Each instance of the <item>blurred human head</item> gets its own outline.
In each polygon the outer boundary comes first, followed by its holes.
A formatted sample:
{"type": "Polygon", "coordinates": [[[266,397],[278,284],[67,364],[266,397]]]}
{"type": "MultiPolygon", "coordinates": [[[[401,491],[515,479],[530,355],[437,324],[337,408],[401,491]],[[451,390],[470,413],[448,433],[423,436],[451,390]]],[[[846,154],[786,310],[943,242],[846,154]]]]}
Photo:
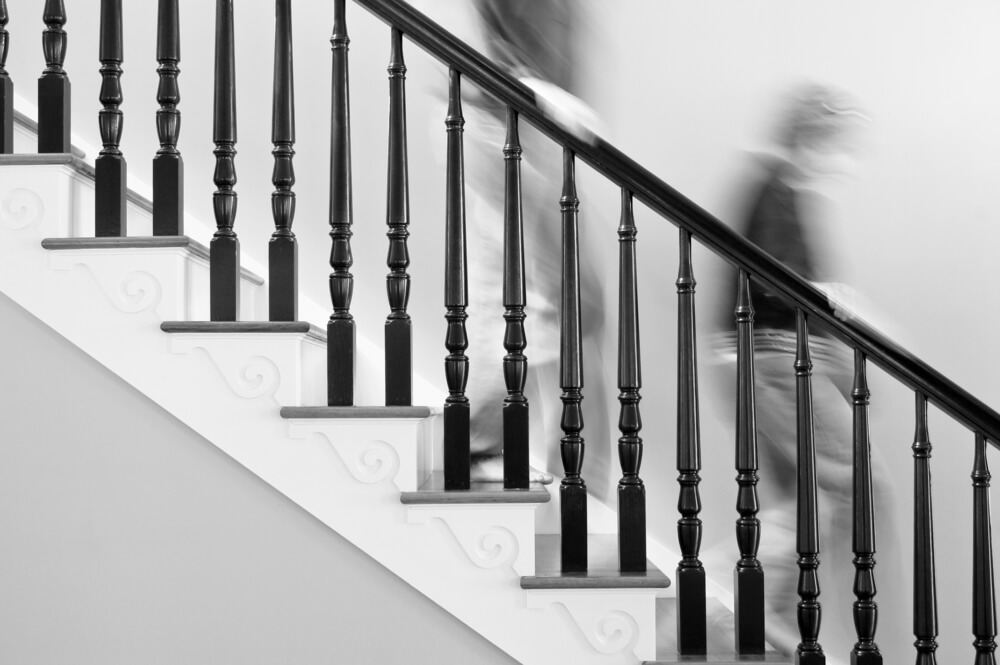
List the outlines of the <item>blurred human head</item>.
{"type": "Polygon", "coordinates": [[[840,174],[849,171],[850,154],[855,142],[855,132],[868,118],[860,111],[852,98],[841,91],[825,86],[812,84],[797,88],[791,96],[777,130],[776,140],[787,152],[790,161],[802,171],[802,175],[809,177],[840,174]]]}

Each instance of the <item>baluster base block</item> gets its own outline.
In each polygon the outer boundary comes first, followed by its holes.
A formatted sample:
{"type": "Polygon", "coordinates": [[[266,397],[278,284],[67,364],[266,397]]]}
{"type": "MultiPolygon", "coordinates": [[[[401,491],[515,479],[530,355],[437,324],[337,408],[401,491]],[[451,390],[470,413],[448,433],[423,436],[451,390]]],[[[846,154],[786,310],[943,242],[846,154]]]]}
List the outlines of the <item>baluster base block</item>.
{"type": "Polygon", "coordinates": [[[705,572],[703,568],[693,568],[677,567],[675,579],[678,608],[676,613],[677,625],[678,655],[705,655],[707,648],[706,619],[705,572]]]}
{"type": "Polygon", "coordinates": [[[445,403],[443,411],[443,435],[444,457],[443,464],[446,490],[466,490],[470,488],[470,473],[471,467],[470,444],[470,404],[466,403],[445,403]]]}
{"type": "Polygon", "coordinates": [[[71,153],[71,87],[68,77],[49,74],[39,77],[38,86],[38,153],[71,153]]]}
{"type": "Polygon", "coordinates": [[[793,661],[794,665],[826,665],[826,657],[824,652],[822,650],[818,651],[801,652],[796,651],[793,661]]]}
{"type": "Polygon", "coordinates": [[[127,210],[126,205],[127,165],[125,159],[119,155],[101,155],[95,161],[95,237],[127,237],[127,210]]]}
{"type": "Polygon", "coordinates": [[[504,485],[505,489],[527,489],[529,484],[529,405],[525,401],[517,403],[505,403],[503,407],[503,447],[504,485]]]}
{"type": "Polygon", "coordinates": [[[619,567],[621,572],[646,572],[647,568],[646,555],[646,536],[645,527],[646,521],[645,498],[645,489],[643,485],[618,484],[619,567]]]}
{"type": "Polygon", "coordinates": [[[851,657],[851,665],[882,665],[884,659],[879,651],[866,651],[864,652],[852,652],[851,657]]]}
{"type": "Polygon", "coordinates": [[[327,327],[327,406],[354,406],[355,352],[355,322],[351,319],[335,319],[329,321],[327,327]]]}
{"type": "Polygon", "coordinates": [[[745,655],[752,654],[763,654],[765,649],[764,626],[764,572],[762,568],[738,568],[734,572],[735,637],[735,649],[737,653],[745,655]]]}
{"type": "Polygon", "coordinates": [[[565,573],[587,572],[588,568],[587,507],[587,491],[584,484],[578,485],[561,485],[560,490],[561,514],[561,570],[565,573]]]}
{"type": "Polygon", "coordinates": [[[210,242],[210,321],[236,321],[239,317],[240,264],[240,246],[238,238],[234,236],[217,236],[210,242]]]}
{"type": "Polygon", "coordinates": [[[13,83],[8,75],[0,79],[0,154],[12,154],[14,147],[13,139],[14,95],[14,88],[13,83]]]}
{"type": "Polygon", "coordinates": [[[384,330],[385,352],[385,406],[412,406],[412,321],[408,319],[390,319],[386,321],[384,330]]]}
{"type": "Polygon", "coordinates": [[[153,160],[153,236],[178,236],[184,234],[184,175],[183,160],[179,154],[165,154],[156,156],[153,160]]]}
{"type": "Polygon", "coordinates": [[[271,238],[268,248],[269,260],[269,321],[297,321],[297,295],[298,291],[297,268],[297,242],[293,236],[280,236],[271,238]]]}

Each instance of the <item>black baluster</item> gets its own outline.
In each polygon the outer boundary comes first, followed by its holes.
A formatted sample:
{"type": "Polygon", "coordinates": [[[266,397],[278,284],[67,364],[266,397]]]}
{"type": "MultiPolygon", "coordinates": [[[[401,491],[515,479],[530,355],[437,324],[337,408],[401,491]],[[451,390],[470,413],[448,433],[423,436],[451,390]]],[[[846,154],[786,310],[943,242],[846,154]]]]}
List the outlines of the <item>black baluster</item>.
{"type": "Polygon", "coordinates": [[[585,450],[585,442],[582,433],[584,424],[581,406],[584,381],[582,353],[578,220],[579,202],[576,189],[574,153],[568,148],[563,149],[563,189],[560,201],[562,228],[562,258],[560,360],[560,384],[563,391],[561,398],[563,404],[561,424],[564,433],[560,446],[564,475],[560,488],[561,514],[561,568],[563,572],[585,572],[588,566],[587,515],[587,489],[581,474],[585,450]]]}
{"type": "Polygon", "coordinates": [[[645,488],[639,476],[642,455],[641,420],[639,408],[641,381],[636,256],[636,231],[632,209],[632,194],[623,186],[621,221],[618,231],[620,248],[619,297],[618,379],[620,410],[619,428],[622,434],[618,447],[623,476],[618,485],[619,563],[621,572],[644,572],[646,567],[645,502],[645,488]]]}
{"type": "Polygon", "coordinates": [[[38,82],[38,153],[71,153],[71,89],[69,77],[63,68],[67,45],[67,35],[63,28],[66,22],[66,15],[63,0],[46,0],[43,12],[43,20],[46,25],[42,38],[44,57],[47,65],[38,82]]]}
{"type": "Polygon", "coordinates": [[[235,83],[235,60],[233,14],[233,0],[217,0],[215,62],[214,116],[213,136],[216,162],[214,182],[217,187],[213,200],[217,229],[210,244],[210,311],[212,321],[236,321],[239,314],[240,245],[233,228],[237,205],[235,160],[237,135],[235,83]]]}
{"type": "Polygon", "coordinates": [[[800,598],[797,610],[801,640],[796,650],[796,665],[825,665],[826,658],[818,639],[822,615],[821,604],[818,599],[821,590],[818,576],[820,541],[818,522],[817,489],[812,390],[811,382],[812,366],[809,348],[807,315],[800,308],[797,312],[797,351],[794,365],[796,377],[797,449],[797,545],[799,574],[798,591],[800,598]]]}
{"type": "Polygon", "coordinates": [[[407,242],[409,231],[408,168],[406,122],[405,82],[406,68],[403,57],[402,33],[394,27],[391,32],[391,54],[388,68],[389,80],[389,112],[387,218],[389,244],[387,262],[389,269],[386,284],[390,310],[384,329],[385,353],[385,405],[412,405],[412,332],[411,318],[407,311],[410,288],[410,277],[406,270],[410,263],[407,242]]]}
{"type": "Polygon", "coordinates": [[[677,462],[679,490],[678,509],[681,516],[677,524],[678,539],[682,556],[676,571],[677,595],[677,629],[678,653],[682,655],[705,654],[707,645],[706,628],[705,571],[699,555],[702,536],[701,501],[699,490],[701,461],[696,335],[695,300],[696,281],[694,277],[691,250],[691,232],[680,229],[680,264],[676,284],[678,296],[678,379],[677,462]]]}
{"type": "Polygon", "coordinates": [[[989,496],[991,476],[986,459],[986,438],[978,432],[975,437],[975,460],[972,475],[973,497],[973,633],[976,639],[973,643],[976,651],[975,665],[995,665],[996,631],[995,586],[992,545],[992,533],[989,496]]]}
{"type": "Polygon", "coordinates": [[[351,159],[348,64],[349,38],[347,33],[344,0],[334,0],[334,26],[331,38],[332,54],[331,179],[330,201],[331,251],[330,265],[333,271],[330,276],[330,289],[333,311],[327,325],[328,339],[328,406],[351,406],[354,400],[355,350],[355,324],[350,308],[353,295],[353,276],[350,271],[353,261],[351,246],[353,212],[351,159]]]}
{"type": "Polygon", "coordinates": [[[127,185],[127,166],[120,148],[120,143],[123,126],[123,114],[120,108],[123,98],[120,79],[123,59],[122,0],[101,0],[100,19],[100,54],[102,83],[99,96],[104,108],[99,112],[99,124],[103,147],[95,162],[95,233],[97,237],[122,237],[127,235],[126,189],[127,185]]]}
{"type": "Polygon", "coordinates": [[[916,421],[914,441],[912,448],[914,461],[914,570],[913,629],[916,640],[914,644],[917,650],[916,665],[936,665],[937,607],[930,463],[932,448],[928,433],[927,418],[927,397],[918,392],[916,396],[916,421]]]}
{"type": "Polygon", "coordinates": [[[446,489],[468,489],[470,485],[470,403],[465,393],[469,369],[469,361],[465,354],[468,344],[465,322],[467,318],[466,310],[468,298],[463,137],[465,120],[462,114],[461,93],[461,75],[456,69],[450,69],[448,112],[445,123],[447,131],[446,204],[445,298],[447,329],[445,345],[449,353],[445,360],[445,373],[449,393],[444,405],[444,472],[446,489]]]}
{"type": "Polygon", "coordinates": [[[503,407],[504,447],[504,488],[528,489],[529,480],[529,405],[524,393],[528,362],[523,352],[527,345],[524,326],[526,297],[523,238],[520,168],[522,151],[519,140],[517,111],[507,107],[507,134],[503,150],[505,162],[504,263],[503,297],[505,326],[503,370],[507,392],[503,407]]]}
{"type": "Polygon", "coordinates": [[[158,11],[157,52],[159,83],[157,93],[157,101],[160,106],[156,113],[156,125],[160,147],[153,161],[153,235],[158,236],[175,236],[184,234],[184,207],[183,160],[177,146],[180,131],[181,115],[177,107],[180,101],[178,81],[180,56],[180,32],[178,0],[159,0],[158,11]]]}
{"type": "Polygon", "coordinates": [[[851,653],[852,665],[880,665],[883,659],[878,646],[874,641],[878,616],[877,604],[874,599],[877,592],[874,573],[875,559],[875,534],[868,411],[870,393],[867,385],[865,353],[855,348],[854,362],[855,366],[852,394],[853,408],[854,465],[853,470],[853,544],[855,573],[854,592],[856,599],[853,608],[854,621],[858,639],[851,653]]]}
{"type": "Polygon", "coordinates": [[[13,117],[14,113],[13,104],[13,83],[6,69],[6,64],[9,48],[9,34],[6,28],[9,20],[6,0],[0,0],[0,154],[13,154],[13,117]]]}
{"type": "Polygon", "coordinates": [[[272,181],[275,188],[271,200],[275,230],[269,242],[269,321],[295,321],[297,317],[297,242],[292,227],[296,204],[295,194],[292,190],[295,180],[293,165],[295,134],[295,119],[293,69],[293,52],[291,0],[276,0],[276,13],[272,115],[273,170],[272,181]]]}
{"type": "Polygon", "coordinates": [[[750,295],[749,276],[742,268],[739,272],[738,296],[735,317],[737,332],[737,425],[736,430],[737,510],[740,516],[736,523],[736,534],[740,557],[734,572],[735,626],[735,650],[742,654],[760,654],[764,652],[764,571],[757,557],[760,538],[759,503],[757,491],[758,463],[754,381],[753,308],[750,295]]]}

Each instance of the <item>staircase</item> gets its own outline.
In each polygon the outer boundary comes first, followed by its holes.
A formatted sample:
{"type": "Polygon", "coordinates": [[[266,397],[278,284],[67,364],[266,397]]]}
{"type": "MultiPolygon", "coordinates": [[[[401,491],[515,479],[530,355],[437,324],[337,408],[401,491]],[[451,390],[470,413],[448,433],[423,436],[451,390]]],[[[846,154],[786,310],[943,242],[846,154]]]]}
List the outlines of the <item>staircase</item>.
{"type": "MultiPolygon", "coordinates": [[[[799,382],[809,390],[806,318],[819,319],[856,352],[855,423],[867,421],[866,361],[870,358],[916,392],[915,598],[918,663],[935,663],[936,601],[926,408],[929,401],[975,432],[974,636],[978,663],[993,662],[995,629],[986,444],[1000,442],[1000,415],[861,322],[836,320],[821,294],[608,144],[580,140],[540,111],[530,91],[400,0],[357,0],[393,27],[390,81],[402,81],[402,35],[450,65],[449,145],[446,278],[448,397],[442,405],[414,406],[405,385],[422,381],[409,371],[413,353],[406,307],[405,116],[393,115],[390,130],[390,316],[384,350],[356,337],[351,309],[351,178],[345,2],[334,0],[334,108],[331,180],[332,294],[334,313],[300,296],[298,310],[284,299],[295,284],[291,194],[294,123],[279,110],[290,91],[290,59],[275,85],[275,236],[267,279],[241,265],[232,230],[232,183],[227,176],[235,134],[234,96],[225,63],[231,63],[232,0],[219,0],[216,138],[218,232],[209,247],[183,234],[183,210],[172,213],[124,187],[115,127],[120,133],[114,34],[121,31],[121,1],[102,1],[103,150],[94,166],[70,146],[68,123],[43,96],[70,94],[56,57],[66,10],[52,0],[45,6],[47,72],[37,126],[7,107],[0,165],[0,291],[288,498],[521,663],[824,662],[815,595],[802,590],[803,645],[796,656],[778,654],[764,639],[763,578],[757,560],[756,443],[752,425],[738,441],[740,562],[735,599],[716,592],[700,561],[698,401],[691,240],[697,239],[739,268],[742,288],[736,319],[740,350],[741,422],[753,422],[753,333],[748,281],[760,279],[796,304],[800,312],[799,382]],[[519,114],[565,147],[563,228],[575,228],[573,163],[577,156],[622,187],[621,446],[624,471],[617,512],[582,491],[573,412],[582,386],[571,377],[581,366],[578,271],[563,269],[569,304],[564,311],[564,480],[558,492],[528,481],[526,448],[503,484],[470,482],[463,380],[465,278],[460,83],[465,77],[509,105],[508,146],[516,145],[519,114]],[[678,469],[682,477],[678,554],[646,539],[644,491],[640,480],[639,365],[632,197],[680,226],[679,335],[678,469]],[[14,154],[14,132],[43,146],[38,154],[14,154]],[[386,394],[378,393],[383,358],[386,394]],[[325,329],[309,322],[330,319],[325,329]]],[[[874,542],[855,543],[857,641],[852,663],[882,663],[875,636],[874,542]]],[[[161,155],[174,164],[176,101],[163,94],[161,155]]],[[[856,496],[856,529],[874,533],[872,496],[860,483],[856,496]]],[[[182,170],[175,165],[152,189],[177,202],[182,170]]],[[[290,48],[289,2],[278,0],[277,49],[290,48]]],[[[160,0],[162,41],[177,33],[175,2],[160,0]]],[[[859,475],[866,475],[867,426],[858,429],[859,475]]],[[[815,504],[803,511],[802,533],[817,529],[815,504]]],[[[503,370],[516,377],[518,348],[511,342],[503,370]]],[[[391,91],[391,109],[406,111],[401,83],[391,91]]],[[[509,303],[506,329],[516,331],[519,303],[509,303]]],[[[170,81],[169,64],[177,60],[165,49],[160,75],[170,81]]],[[[524,280],[513,260],[506,275],[512,284],[524,280]]],[[[518,403],[517,379],[507,378],[512,402],[518,403]]],[[[809,561],[800,562],[803,580],[810,579],[809,561]]],[[[800,487],[816,481],[803,469],[800,487]]],[[[819,553],[799,547],[805,561],[819,553]]]]}

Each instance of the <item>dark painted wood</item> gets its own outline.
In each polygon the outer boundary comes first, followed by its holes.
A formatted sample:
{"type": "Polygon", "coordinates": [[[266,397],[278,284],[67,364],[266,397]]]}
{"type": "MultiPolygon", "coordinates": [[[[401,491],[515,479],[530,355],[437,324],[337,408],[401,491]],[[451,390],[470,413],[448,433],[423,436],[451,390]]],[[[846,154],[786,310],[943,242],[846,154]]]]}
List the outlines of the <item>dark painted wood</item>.
{"type": "Polygon", "coordinates": [[[623,572],[640,572],[646,569],[645,487],[639,476],[642,457],[642,440],[639,435],[642,425],[639,407],[641,384],[641,373],[636,255],[636,230],[632,208],[632,194],[625,188],[621,189],[621,219],[618,231],[620,252],[619,275],[618,352],[618,380],[620,409],[618,451],[623,475],[618,485],[619,552],[620,567],[623,572]]]}
{"type": "Polygon", "coordinates": [[[156,125],[160,147],[153,161],[153,234],[159,236],[183,235],[184,229],[184,173],[182,156],[177,147],[181,123],[181,114],[177,107],[180,101],[178,80],[180,56],[180,28],[178,0],[159,0],[158,9],[157,42],[158,78],[156,125]]]}
{"type": "Polygon", "coordinates": [[[463,71],[467,79],[507,106],[513,107],[522,117],[558,143],[569,148],[597,172],[631,190],[636,198],[669,221],[691,232],[700,243],[737,268],[747,270],[760,283],[802,309],[850,346],[860,348],[884,369],[913,389],[924,386],[931,401],[971,429],[983,432],[994,446],[1000,448],[1000,412],[995,410],[859,319],[841,321],[835,316],[824,293],[747,240],[730,226],[716,218],[618,149],[603,139],[588,141],[563,128],[541,108],[533,92],[505,70],[457,39],[404,0],[355,0],[358,4],[406,33],[409,39],[437,58],[463,71]]]}
{"type": "Polygon", "coordinates": [[[750,295],[749,275],[740,269],[735,319],[737,334],[737,414],[736,433],[737,509],[739,517],[736,523],[736,535],[740,556],[734,572],[735,627],[736,651],[742,654],[759,654],[764,652],[764,571],[757,557],[760,539],[759,503],[757,490],[758,464],[754,378],[753,307],[750,295]]]}
{"type": "Polygon", "coordinates": [[[214,116],[213,133],[216,162],[214,182],[218,190],[212,195],[217,229],[210,244],[210,319],[214,321],[234,321],[239,319],[239,281],[240,247],[239,240],[233,228],[237,209],[237,194],[234,189],[237,180],[235,164],[237,133],[235,83],[235,64],[233,0],[217,0],[216,7],[214,116]]]}
{"type": "Polygon", "coordinates": [[[801,640],[796,649],[795,658],[796,665],[824,665],[827,660],[818,639],[823,609],[818,599],[821,591],[818,575],[820,544],[818,518],[817,487],[812,388],[812,364],[809,347],[807,315],[799,308],[796,320],[797,345],[794,366],[796,377],[797,471],[797,545],[799,573],[798,590],[800,597],[797,612],[801,640]]]}
{"type": "Polygon", "coordinates": [[[99,114],[99,125],[103,147],[95,162],[95,235],[99,237],[127,236],[127,211],[126,207],[127,165],[120,147],[123,124],[121,75],[123,58],[123,31],[122,0],[101,0],[100,15],[100,42],[99,53],[102,81],[99,97],[103,107],[99,114]]]}
{"type": "Polygon", "coordinates": [[[705,656],[687,656],[678,654],[679,646],[676,631],[678,607],[677,598],[658,597],[655,604],[656,618],[656,661],[645,661],[645,665],[675,665],[679,663],[710,663],[714,665],[745,665],[749,662],[760,663],[791,663],[793,658],[781,654],[768,644],[763,655],[751,656],[742,656],[734,651],[734,616],[731,610],[723,605],[717,598],[706,598],[706,622],[709,627],[705,656]]]}
{"type": "Polygon", "coordinates": [[[913,631],[916,638],[914,645],[917,652],[915,665],[936,665],[937,636],[938,632],[935,555],[930,462],[932,450],[927,423],[927,398],[918,391],[915,395],[916,409],[914,442],[912,446],[914,462],[914,542],[913,631]]]}
{"type": "MultiPolygon", "coordinates": [[[[435,471],[421,486],[416,492],[401,492],[401,502],[408,505],[447,504],[478,504],[545,503],[550,501],[551,497],[546,487],[540,483],[531,482],[527,488],[505,489],[501,482],[471,482],[469,488],[458,490],[447,488],[444,472],[435,471]]],[[[403,409],[415,407],[384,407],[388,409],[396,408],[403,409]]]]}
{"type": "Polygon", "coordinates": [[[990,499],[991,476],[986,457],[986,439],[981,433],[976,433],[974,466],[972,474],[973,496],[973,569],[972,573],[973,605],[973,622],[972,631],[975,638],[973,644],[976,650],[975,665],[995,665],[996,636],[997,632],[990,499]]]}
{"type": "Polygon", "coordinates": [[[701,460],[696,335],[695,298],[696,281],[694,276],[691,252],[691,233],[680,229],[679,268],[676,284],[678,296],[678,381],[677,404],[677,462],[679,490],[678,509],[680,516],[677,527],[678,537],[682,558],[676,569],[677,596],[679,609],[677,613],[677,646],[679,654],[688,655],[706,654],[706,620],[705,570],[699,556],[702,537],[701,500],[699,491],[701,460]]]}
{"type": "Polygon", "coordinates": [[[445,374],[449,394],[444,403],[444,467],[445,487],[450,490],[464,490],[470,487],[470,413],[469,400],[465,393],[468,378],[469,362],[465,352],[468,346],[466,327],[468,294],[463,134],[465,121],[462,113],[460,72],[452,68],[449,75],[449,103],[445,122],[447,134],[445,262],[445,299],[447,328],[445,345],[449,353],[445,359],[445,374]]]}
{"type": "Polygon", "coordinates": [[[319,327],[304,321],[286,322],[252,321],[228,322],[194,321],[166,321],[161,323],[160,327],[162,331],[170,333],[208,333],[212,334],[257,333],[284,333],[303,334],[316,341],[326,342],[325,332],[319,327]]]}
{"type": "Polygon", "coordinates": [[[394,28],[391,32],[389,74],[389,115],[387,201],[388,250],[387,263],[389,270],[386,283],[390,312],[385,324],[385,403],[406,405],[412,402],[412,322],[407,310],[411,282],[407,269],[410,263],[407,241],[409,234],[408,160],[407,151],[405,84],[406,67],[403,55],[402,33],[394,28]]]}
{"type": "MultiPolygon", "coordinates": [[[[302,406],[294,407],[281,407],[280,416],[287,419],[421,419],[429,417],[432,413],[431,408],[424,406],[358,406],[340,407],[318,406],[302,406]]],[[[322,332],[312,327],[310,331],[310,335],[322,332]]],[[[291,324],[291,322],[269,324],[286,326],[291,324]]]]}
{"type": "Polygon", "coordinates": [[[7,59],[9,48],[9,34],[6,28],[9,21],[8,9],[6,0],[0,0],[0,154],[13,154],[13,129],[15,116],[13,101],[14,90],[13,83],[6,68],[7,59]]]}
{"type": "Polygon", "coordinates": [[[355,353],[355,322],[350,310],[353,293],[353,276],[350,269],[353,264],[351,244],[353,215],[351,168],[350,113],[348,66],[349,38],[347,31],[344,0],[334,0],[334,24],[331,38],[332,54],[331,168],[330,179],[330,213],[331,259],[330,289],[333,311],[327,325],[329,341],[327,370],[328,406],[348,406],[354,403],[355,353]]]}
{"type": "Polygon", "coordinates": [[[298,290],[297,241],[292,229],[297,197],[292,190],[295,180],[293,165],[295,134],[295,120],[293,69],[293,49],[291,0],[275,0],[275,36],[272,101],[272,153],[274,161],[272,180],[275,190],[272,194],[271,205],[275,228],[269,243],[269,319],[273,321],[293,321],[298,318],[297,297],[298,290]]]}
{"type": "Polygon", "coordinates": [[[581,405],[583,397],[584,376],[582,360],[582,340],[579,251],[579,200],[577,196],[574,153],[568,148],[563,149],[563,187],[560,201],[562,236],[560,331],[560,379],[562,408],[561,427],[564,433],[559,444],[564,471],[564,477],[560,485],[561,515],[561,570],[565,572],[585,572],[588,568],[587,491],[582,471],[585,449],[585,440],[582,434],[584,423],[581,405]]]}
{"type": "Polygon", "coordinates": [[[526,299],[521,184],[521,147],[519,137],[517,112],[508,108],[506,138],[503,150],[505,163],[504,256],[503,295],[505,325],[503,371],[507,393],[503,406],[503,431],[504,483],[507,488],[525,488],[529,481],[529,403],[524,393],[528,364],[525,354],[526,340],[524,324],[526,299]]]}
{"type": "Polygon", "coordinates": [[[63,0],[46,0],[43,12],[43,21],[46,26],[42,36],[43,55],[47,64],[38,82],[38,153],[69,153],[71,149],[71,87],[69,78],[63,67],[67,45],[67,34],[63,28],[67,19],[63,0]]]}
{"type": "Polygon", "coordinates": [[[851,653],[852,665],[881,665],[882,655],[875,641],[878,614],[874,568],[875,564],[875,533],[869,425],[868,412],[870,394],[866,376],[866,358],[863,351],[856,349],[854,355],[854,381],[852,390],[854,455],[853,484],[853,544],[855,572],[854,589],[856,600],[853,605],[854,621],[858,639],[851,653]]]}
{"type": "Polygon", "coordinates": [[[520,584],[522,589],[624,589],[633,588],[658,589],[667,588],[671,583],[668,577],[651,562],[647,562],[647,569],[642,572],[623,572],[619,570],[617,539],[613,534],[590,535],[587,539],[587,548],[590,553],[589,570],[578,572],[563,571],[561,564],[561,540],[558,534],[540,534],[535,537],[535,575],[522,577],[520,584]]]}

